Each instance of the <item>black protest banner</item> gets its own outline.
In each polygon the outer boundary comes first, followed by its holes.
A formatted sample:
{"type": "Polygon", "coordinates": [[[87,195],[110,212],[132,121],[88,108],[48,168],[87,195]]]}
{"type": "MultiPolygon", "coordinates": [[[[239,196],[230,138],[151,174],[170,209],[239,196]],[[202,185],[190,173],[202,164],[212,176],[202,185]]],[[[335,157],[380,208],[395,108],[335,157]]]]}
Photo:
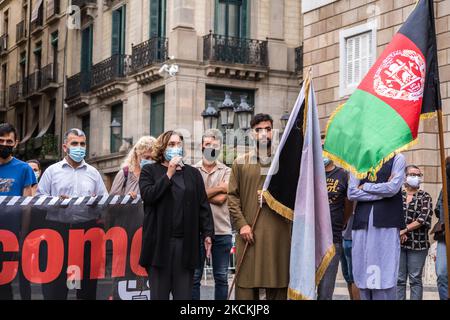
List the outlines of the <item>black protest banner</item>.
{"type": "Polygon", "coordinates": [[[142,234],[143,211],[142,200],[124,196],[85,197],[66,199],[51,197],[10,197],[0,196],[0,299],[65,299],[69,298],[94,299],[148,300],[150,295],[146,272],[139,264],[142,234]]]}

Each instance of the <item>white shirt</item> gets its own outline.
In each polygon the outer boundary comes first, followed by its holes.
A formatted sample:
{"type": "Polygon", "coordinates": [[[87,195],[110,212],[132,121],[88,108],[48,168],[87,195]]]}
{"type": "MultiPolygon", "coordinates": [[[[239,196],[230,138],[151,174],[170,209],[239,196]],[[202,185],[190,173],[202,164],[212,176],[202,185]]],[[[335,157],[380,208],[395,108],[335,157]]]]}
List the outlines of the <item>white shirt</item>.
{"type": "Polygon", "coordinates": [[[44,173],[38,185],[37,196],[58,196],[65,195],[70,197],[93,196],[98,196],[107,195],[108,193],[102,178],[97,169],[83,161],[79,167],[74,168],[68,163],[66,159],[50,166],[44,173]]]}

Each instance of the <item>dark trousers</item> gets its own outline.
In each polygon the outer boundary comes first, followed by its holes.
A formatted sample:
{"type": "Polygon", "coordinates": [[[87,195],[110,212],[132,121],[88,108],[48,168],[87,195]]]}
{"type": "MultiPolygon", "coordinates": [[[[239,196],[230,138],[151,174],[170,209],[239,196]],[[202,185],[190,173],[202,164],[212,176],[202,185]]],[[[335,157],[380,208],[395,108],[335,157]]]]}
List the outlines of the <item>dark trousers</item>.
{"type": "MultiPolygon", "coordinates": [[[[230,252],[232,245],[232,235],[215,235],[215,238],[212,244],[212,267],[215,284],[215,300],[226,300],[228,293],[228,270],[230,258],[230,252]]],[[[206,256],[204,244],[202,241],[200,250],[201,258],[201,267],[195,270],[194,277],[194,282],[192,296],[192,300],[200,300],[200,292],[201,280],[203,273],[206,256]]]]}
{"type": "Polygon", "coordinates": [[[192,296],[193,278],[194,270],[183,267],[183,263],[182,259],[183,253],[183,238],[171,238],[170,243],[170,257],[168,265],[165,267],[152,267],[148,268],[150,287],[150,296],[151,300],[169,300],[170,294],[171,293],[174,300],[190,300],[192,296]]]}
{"type": "MultiPolygon", "coordinates": [[[[85,230],[98,226],[95,221],[90,221],[71,225],[57,222],[47,221],[50,228],[59,232],[65,241],[64,248],[65,255],[62,270],[59,276],[53,281],[46,284],[42,284],[42,292],[45,300],[67,300],[68,292],[67,274],[68,260],[68,240],[67,242],[69,229],[81,229],[85,230]]],[[[77,289],[76,294],[77,299],[84,300],[96,300],[97,280],[95,279],[90,279],[91,252],[89,243],[86,243],[84,250],[84,256],[83,277],[80,283],[80,289],[77,289]]],[[[47,255],[44,255],[41,263],[46,265],[48,259],[47,255]]],[[[40,269],[44,269],[43,264],[40,269]]]]}
{"type": "MultiPolygon", "coordinates": [[[[260,300],[259,293],[259,288],[244,288],[236,286],[235,293],[235,300],[260,300]]],[[[260,288],[265,290],[266,296],[266,300],[287,300],[288,288],[260,288]]]]}

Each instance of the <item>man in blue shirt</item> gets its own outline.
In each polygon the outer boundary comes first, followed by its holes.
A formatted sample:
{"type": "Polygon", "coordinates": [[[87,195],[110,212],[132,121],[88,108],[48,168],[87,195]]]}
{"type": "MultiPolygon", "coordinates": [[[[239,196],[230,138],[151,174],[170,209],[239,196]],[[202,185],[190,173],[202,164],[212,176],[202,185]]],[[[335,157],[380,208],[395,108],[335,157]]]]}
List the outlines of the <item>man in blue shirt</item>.
{"type": "MultiPolygon", "coordinates": [[[[11,124],[3,123],[0,126],[0,196],[32,196],[32,186],[37,183],[36,178],[30,166],[26,163],[19,160],[12,156],[14,148],[17,146],[18,142],[16,130],[11,124]]],[[[0,227],[14,232],[18,235],[20,228],[21,211],[0,212],[0,227]]],[[[12,285],[11,284],[0,285],[0,300],[13,299],[12,285]]]]}

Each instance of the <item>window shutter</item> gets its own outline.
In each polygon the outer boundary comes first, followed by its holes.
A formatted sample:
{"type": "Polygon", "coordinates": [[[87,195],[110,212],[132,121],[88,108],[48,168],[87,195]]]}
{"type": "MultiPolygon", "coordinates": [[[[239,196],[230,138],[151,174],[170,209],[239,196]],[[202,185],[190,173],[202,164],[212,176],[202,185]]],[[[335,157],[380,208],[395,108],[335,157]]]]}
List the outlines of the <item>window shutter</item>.
{"type": "Polygon", "coordinates": [[[160,0],[150,0],[150,38],[159,36],[159,32],[158,28],[159,24],[159,14],[160,0]]]}
{"type": "Polygon", "coordinates": [[[120,52],[120,41],[121,17],[121,13],[120,9],[118,10],[114,10],[112,13],[112,38],[111,53],[112,55],[119,54],[120,52]]]}

